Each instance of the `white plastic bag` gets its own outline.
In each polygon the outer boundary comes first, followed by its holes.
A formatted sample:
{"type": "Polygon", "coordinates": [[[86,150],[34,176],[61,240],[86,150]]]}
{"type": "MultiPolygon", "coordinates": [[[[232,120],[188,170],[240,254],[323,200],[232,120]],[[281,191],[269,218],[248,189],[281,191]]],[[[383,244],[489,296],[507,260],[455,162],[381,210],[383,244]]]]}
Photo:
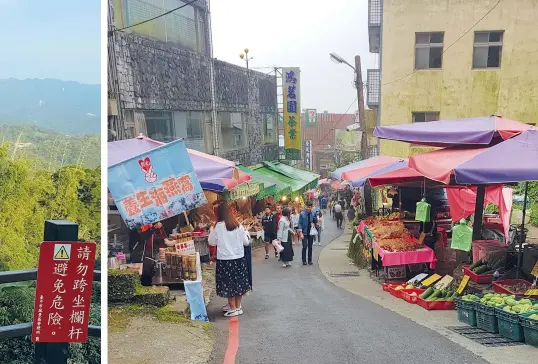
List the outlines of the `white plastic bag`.
{"type": "Polygon", "coordinates": [[[275,248],[278,254],[284,250],[283,246],[282,246],[280,241],[276,239],[275,238],[272,242],[272,244],[275,248]]]}

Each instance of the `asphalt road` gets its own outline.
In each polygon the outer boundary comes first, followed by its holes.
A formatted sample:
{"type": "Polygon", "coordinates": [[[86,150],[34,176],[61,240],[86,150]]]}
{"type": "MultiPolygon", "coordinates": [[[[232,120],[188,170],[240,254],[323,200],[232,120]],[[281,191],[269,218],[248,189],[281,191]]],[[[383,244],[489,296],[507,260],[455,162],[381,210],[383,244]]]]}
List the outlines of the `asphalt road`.
{"type": "MultiPolygon", "coordinates": [[[[301,261],[301,249],[296,244],[294,265],[290,268],[282,268],[275,258],[264,260],[262,252],[258,251],[253,256],[253,292],[243,300],[244,313],[239,319],[239,347],[235,362],[239,364],[266,364],[281,363],[306,364],[321,363],[325,364],[364,363],[387,364],[402,363],[425,364],[436,363],[481,364],[487,362],[437,333],[374,303],[337,287],[326,280],[317,266],[302,266],[301,261]]],[[[210,303],[209,314],[215,325],[215,344],[211,363],[219,364],[223,363],[228,341],[228,319],[223,317],[220,308],[225,301],[219,298],[210,303]]],[[[314,246],[314,262],[317,262],[321,249],[342,233],[328,215],[322,240],[323,246],[314,246]]]]}

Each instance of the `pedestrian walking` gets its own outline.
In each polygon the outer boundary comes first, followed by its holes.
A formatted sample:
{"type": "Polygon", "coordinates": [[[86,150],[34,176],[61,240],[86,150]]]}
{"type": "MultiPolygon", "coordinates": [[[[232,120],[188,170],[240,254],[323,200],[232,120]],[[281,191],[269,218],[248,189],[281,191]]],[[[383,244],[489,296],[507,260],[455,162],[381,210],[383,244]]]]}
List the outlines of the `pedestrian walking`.
{"type": "Polygon", "coordinates": [[[339,229],[342,228],[343,216],[343,210],[342,206],[340,202],[337,202],[334,207],[334,212],[337,224],[337,228],[339,229]]]}
{"type": "Polygon", "coordinates": [[[320,202],[320,207],[323,212],[324,214],[327,208],[327,200],[326,196],[323,196],[320,202]]]}
{"type": "Polygon", "coordinates": [[[317,218],[312,210],[312,201],[307,201],[305,208],[300,214],[299,221],[299,225],[298,229],[302,243],[302,259],[303,265],[312,265],[312,249],[314,236],[317,235],[317,231],[316,227],[317,223],[317,218]]]}
{"type": "Polygon", "coordinates": [[[290,218],[290,209],[286,207],[283,210],[281,219],[280,219],[277,231],[277,240],[279,240],[284,250],[280,252],[280,257],[284,268],[291,266],[291,263],[293,260],[294,253],[292,245],[292,237],[295,233],[292,229],[290,218]]]}
{"type": "MultiPolygon", "coordinates": [[[[283,208],[281,204],[277,204],[276,207],[276,212],[275,229],[275,233],[278,226],[280,220],[282,216],[282,212],[283,208]]],[[[275,250],[275,257],[279,257],[278,261],[281,261],[281,258],[275,250]]],[[[275,240],[276,238],[276,233],[275,235],[275,240]]]]}
{"type": "Polygon", "coordinates": [[[208,239],[209,245],[217,247],[216,280],[216,291],[217,295],[228,299],[228,304],[223,307],[224,314],[227,318],[243,314],[242,303],[241,305],[242,298],[251,288],[249,281],[248,271],[246,259],[244,253],[244,246],[250,245],[250,238],[244,228],[234,217],[231,213],[226,203],[221,203],[217,209],[217,223],[211,230],[208,239]]]}
{"type": "Polygon", "coordinates": [[[324,229],[324,220],[322,211],[319,211],[318,209],[317,214],[318,227],[317,230],[318,234],[317,235],[317,240],[318,246],[321,246],[321,233],[324,229]]]}
{"type": "Polygon", "coordinates": [[[271,246],[274,249],[275,257],[278,257],[278,253],[272,243],[273,240],[276,239],[277,215],[272,213],[270,205],[266,205],[264,214],[261,219],[262,226],[264,231],[264,242],[265,250],[266,256],[265,254],[265,259],[269,259],[269,250],[271,246]]]}
{"type": "Polygon", "coordinates": [[[347,214],[348,219],[348,223],[349,222],[351,226],[352,224],[355,219],[356,211],[353,205],[351,204],[349,207],[347,214]]]}
{"type": "Polygon", "coordinates": [[[293,232],[294,232],[293,237],[292,243],[294,244],[297,239],[298,241],[298,235],[297,231],[299,223],[299,215],[295,209],[292,209],[290,218],[292,226],[293,232]]]}

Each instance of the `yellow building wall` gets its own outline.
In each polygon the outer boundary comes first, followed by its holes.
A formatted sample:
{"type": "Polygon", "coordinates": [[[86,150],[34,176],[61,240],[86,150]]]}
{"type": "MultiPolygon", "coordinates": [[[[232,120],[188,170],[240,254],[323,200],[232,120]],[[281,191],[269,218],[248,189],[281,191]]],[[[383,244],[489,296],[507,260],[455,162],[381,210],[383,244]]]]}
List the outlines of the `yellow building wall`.
{"type": "MultiPolygon", "coordinates": [[[[412,112],[440,111],[440,119],[454,119],[495,114],[526,123],[537,123],[538,117],[538,0],[504,0],[472,30],[448,49],[447,48],[459,38],[493,7],[498,0],[415,0],[411,1],[395,0],[384,0],[383,17],[381,125],[392,125],[412,122],[412,112]],[[420,70],[398,81],[393,82],[414,71],[415,53],[415,32],[444,31],[444,51],[441,70],[420,70]],[[472,70],[474,31],[497,31],[504,30],[501,69],[472,70]]],[[[404,157],[410,154],[410,144],[383,140],[380,144],[381,154],[404,157]]]]}

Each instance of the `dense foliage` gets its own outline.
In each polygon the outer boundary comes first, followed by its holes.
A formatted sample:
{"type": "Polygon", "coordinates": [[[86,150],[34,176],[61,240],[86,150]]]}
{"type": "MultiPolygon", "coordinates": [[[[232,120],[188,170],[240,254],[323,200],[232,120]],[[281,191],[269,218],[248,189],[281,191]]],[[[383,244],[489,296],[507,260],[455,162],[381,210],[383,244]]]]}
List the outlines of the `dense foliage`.
{"type": "Polygon", "coordinates": [[[31,164],[34,169],[45,169],[51,171],[69,165],[78,165],[93,168],[100,164],[100,139],[99,135],[68,135],[43,128],[38,127],[33,124],[16,125],[4,124],[0,121],[0,143],[10,144],[9,155],[24,159],[31,161],[31,164]],[[17,142],[17,150],[14,149],[17,142]]]}
{"type": "MultiPolygon", "coordinates": [[[[53,219],[64,219],[79,223],[79,238],[89,241],[100,241],[100,167],[89,168],[66,164],[62,167],[53,170],[21,155],[13,157],[11,144],[3,143],[0,147],[0,271],[34,268],[37,264],[39,244],[43,237],[44,220],[53,219]]],[[[31,284],[16,284],[0,285],[0,326],[31,322],[33,318],[35,287],[31,284]]],[[[33,364],[34,347],[29,337],[0,340],[0,363],[33,364]]],[[[77,364],[87,363],[92,364],[100,363],[100,338],[90,338],[88,343],[71,345],[69,349],[72,363],[77,364]]],[[[95,283],[89,322],[95,325],[100,325],[100,287],[95,283]]],[[[73,151],[68,151],[69,158],[73,159],[73,151]]]]}

